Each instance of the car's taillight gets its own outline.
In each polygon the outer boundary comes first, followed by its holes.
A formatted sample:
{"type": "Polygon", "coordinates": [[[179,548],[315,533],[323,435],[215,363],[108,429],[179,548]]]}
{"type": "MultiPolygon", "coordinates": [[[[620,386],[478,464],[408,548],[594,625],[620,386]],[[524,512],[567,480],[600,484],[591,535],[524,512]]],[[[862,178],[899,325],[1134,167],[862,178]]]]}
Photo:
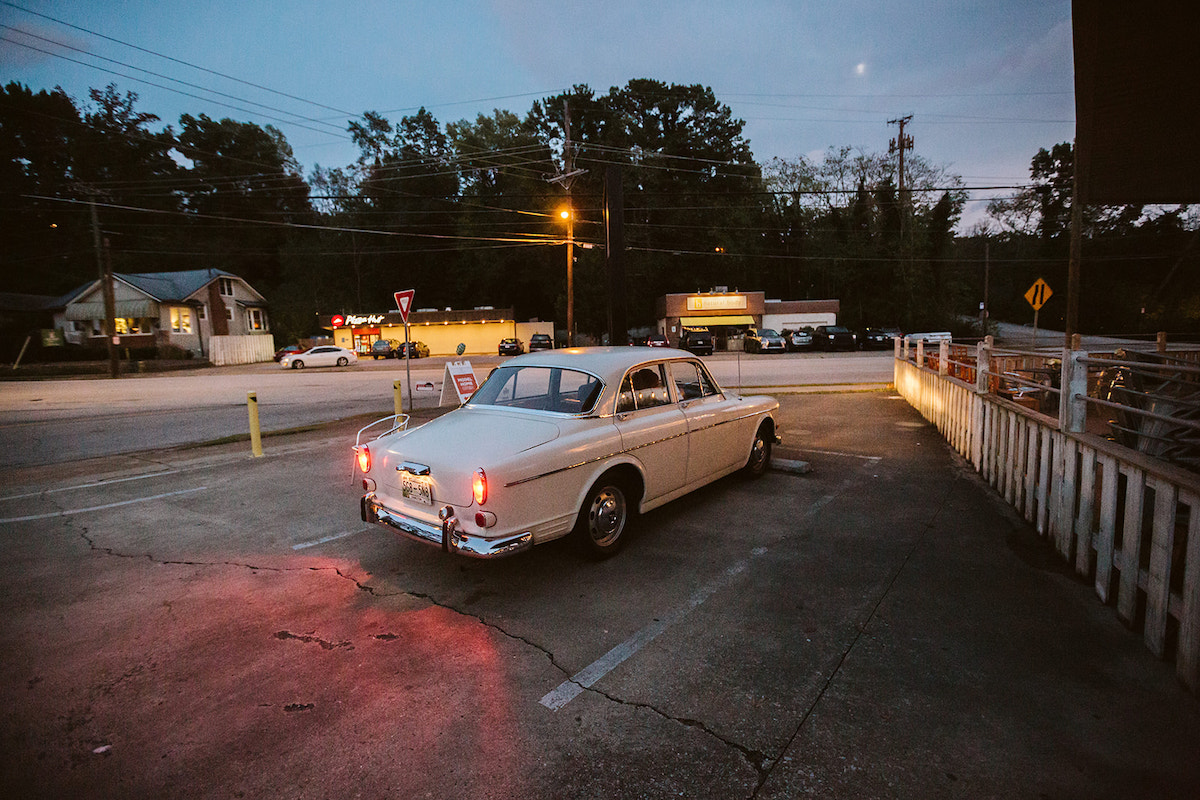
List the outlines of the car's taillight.
{"type": "Polygon", "coordinates": [[[482,505],[486,502],[488,493],[486,473],[480,468],[475,471],[472,482],[473,498],[476,505],[482,505]]]}
{"type": "Polygon", "coordinates": [[[369,449],[366,445],[362,445],[356,448],[356,454],[358,466],[363,473],[369,472],[371,468],[371,455],[369,449]]]}

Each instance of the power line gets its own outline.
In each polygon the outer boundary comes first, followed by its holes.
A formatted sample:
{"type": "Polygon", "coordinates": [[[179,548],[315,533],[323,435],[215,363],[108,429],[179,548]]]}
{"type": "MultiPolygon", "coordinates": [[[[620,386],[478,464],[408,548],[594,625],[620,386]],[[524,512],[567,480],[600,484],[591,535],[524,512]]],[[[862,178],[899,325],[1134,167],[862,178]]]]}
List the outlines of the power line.
{"type": "Polygon", "coordinates": [[[352,117],[358,116],[354,113],[248,81],[177,58],[81,27],[57,18],[29,9],[7,0],[0,0],[0,3],[15,9],[112,42],[185,66],[264,91],[285,97],[352,117]]]}

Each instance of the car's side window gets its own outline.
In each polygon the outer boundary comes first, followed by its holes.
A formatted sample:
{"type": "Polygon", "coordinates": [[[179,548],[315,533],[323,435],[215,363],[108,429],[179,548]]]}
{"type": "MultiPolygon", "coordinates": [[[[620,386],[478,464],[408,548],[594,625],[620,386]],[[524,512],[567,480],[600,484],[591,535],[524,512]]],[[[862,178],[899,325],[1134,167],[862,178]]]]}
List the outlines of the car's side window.
{"type": "Polygon", "coordinates": [[[670,404],[671,400],[666,381],[664,365],[659,364],[638,367],[628,373],[622,383],[618,398],[617,412],[621,413],[670,404]]]}
{"type": "Polygon", "coordinates": [[[680,400],[685,401],[717,394],[715,386],[703,368],[694,362],[674,362],[672,366],[672,373],[680,400]]]}

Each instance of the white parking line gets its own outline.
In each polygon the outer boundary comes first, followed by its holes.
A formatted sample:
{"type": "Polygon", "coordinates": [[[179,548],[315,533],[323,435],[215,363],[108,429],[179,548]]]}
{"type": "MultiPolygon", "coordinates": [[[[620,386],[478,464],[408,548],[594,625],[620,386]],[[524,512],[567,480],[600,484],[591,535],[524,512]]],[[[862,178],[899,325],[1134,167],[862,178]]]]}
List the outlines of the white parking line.
{"type": "Polygon", "coordinates": [[[179,470],[169,469],[169,470],[126,477],[102,480],[83,484],[61,487],[11,496],[0,497],[0,502],[43,495],[96,487],[125,482],[159,477],[176,474],[179,470]]]}
{"type": "Polygon", "coordinates": [[[293,551],[307,548],[362,533],[372,530],[372,528],[363,528],[358,530],[327,536],[317,540],[296,544],[292,546],[293,551]]]}
{"type": "Polygon", "coordinates": [[[208,487],[197,487],[157,495],[78,509],[63,510],[42,514],[0,519],[0,524],[52,518],[96,511],[156,500],[206,490],[208,487]]]}
{"type": "Polygon", "coordinates": [[[804,448],[803,452],[845,457],[854,458],[871,461],[880,461],[884,457],[832,451],[820,450],[816,450],[804,448]]]}
{"type": "MultiPolygon", "coordinates": [[[[728,568],[720,577],[693,593],[686,604],[665,617],[646,626],[542,697],[539,703],[553,711],[557,711],[594,684],[674,624],[678,622],[736,576],[746,570],[749,561],[742,560],[728,568]]],[[[758,556],[766,552],[766,548],[756,548],[752,556],[758,556]]]]}

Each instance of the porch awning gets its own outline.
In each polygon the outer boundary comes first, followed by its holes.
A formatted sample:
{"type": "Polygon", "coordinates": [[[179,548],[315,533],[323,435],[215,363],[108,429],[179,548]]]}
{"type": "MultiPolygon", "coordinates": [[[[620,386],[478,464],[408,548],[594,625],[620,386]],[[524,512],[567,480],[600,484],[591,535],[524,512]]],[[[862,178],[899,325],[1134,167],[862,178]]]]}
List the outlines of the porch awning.
{"type": "MultiPolygon", "coordinates": [[[[157,318],[159,314],[159,303],[153,300],[122,300],[115,303],[115,318],[139,318],[152,317],[157,318]]],[[[106,315],[104,302],[87,302],[68,305],[65,310],[65,316],[67,320],[76,321],[83,321],[97,319],[105,319],[106,315]]]]}
{"type": "Polygon", "coordinates": [[[700,327],[730,325],[750,325],[752,326],[756,324],[753,317],[744,315],[740,316],[732,316],[679,317],[679,321],[681,325],[691,327],[700,327]]]}

